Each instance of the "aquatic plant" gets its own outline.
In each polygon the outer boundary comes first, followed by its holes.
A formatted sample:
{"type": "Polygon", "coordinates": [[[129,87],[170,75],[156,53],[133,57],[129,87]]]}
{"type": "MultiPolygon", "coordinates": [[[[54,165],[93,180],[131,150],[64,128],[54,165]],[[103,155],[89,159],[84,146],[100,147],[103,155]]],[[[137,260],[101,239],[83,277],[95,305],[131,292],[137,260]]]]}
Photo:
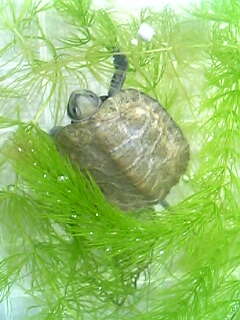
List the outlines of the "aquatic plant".
{"type": "Polygon", "coordinates": [[[89,0],[77,0],[44,2],[28,0],[19,3],[12,1],[1,1],[0,13],[1,46],[0,53],[0,102],[1,108],[0,127],[2,131],[1,164],[0,221],[1,231],[0,294],[2,302],[8,300],[12,290],[16,285],[29,297],[28,312],[23,319],[127,319],[132,320],[189,319],[238,319],[240,306],[239,293],[239,193],[240,189],[238,152],[240,118],[239,103],[239,29],[240,7],[238,0],[203,0],[201,4],[180,15],[168,8],[158,12],[143,9],[139,17],[130,17],[123,23],[116,12],[109,9],[95,10],[89,0]],[[191,145],[191,159],[187,174],[169,196],[171,210],[125,214],[107,203],[94,181],[73,168],[69,161],[60,156],[48,134],[43,130],[62,121],[68,96],[73,87],[93,86],[91,79],[96,79],[107,90],[112,69],[112,48],[117,46],[129,57],[129,71],[125,86],[135,87],[159,99],[183,130],[191,145]],[[142,22],[150,24],[157,32],[151,41],[132,43],[142,22]]]}

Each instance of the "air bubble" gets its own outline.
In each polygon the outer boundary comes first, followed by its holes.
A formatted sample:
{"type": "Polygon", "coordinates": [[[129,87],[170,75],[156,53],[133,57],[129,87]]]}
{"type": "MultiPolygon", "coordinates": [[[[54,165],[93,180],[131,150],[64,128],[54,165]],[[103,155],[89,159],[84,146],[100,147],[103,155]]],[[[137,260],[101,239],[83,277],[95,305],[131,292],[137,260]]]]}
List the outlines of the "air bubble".
{"type": "Polygon", "coordinates": [[[88,233],[91,235],[93,235],[93,232],[91,231],[88,233]]]}
{"type": "Polygon", "coordinates": [[[43,174],[43,178],[47,178],[47,174],[45,174],[47,173],[43,174]]]}
{"type": "Polygon", "coordinates": [[[155,31],[152,26],[146,23],[142,23],[139,28],[138,32],[138,36],[143,40],[146,41],[150,41],[155,34],[155,31]]]}
{"type": "Polygon", "coordinates": [[[160,250],[159,254],[162,255],[164,254],[164,250],[160,250]]]}
{"type": "Polygon", "coordinates": [[[137,46],[138,44],[138,40],[135,38],[131,40],[131,44],[137,46]]]}
{"type": "Polygon", "coordinates": [[[98,217],[99,215],[99,213],[96,213],[95,216],[98,217]]]}
{"type": "Polygon", "coordinates": [[[36,166],[37,166],[37,162],[34,162],[33,165],[36,166]]]}
{"type": "Polygon", "coordinates": [[[34,150],[32,147],[31,152],[35,152],[35,148],[34,150]]]}
{"type": "Polygon", "coordinates": [[[69,177],[65,176],[62,175],[58,177],[57,180],[61,182],[64,181],[68,180],[68,178],[69,177]]]}
{"type": "Polygon", "coordinates": [[[18,151],[21,152],[22,152],[22,148],[20,147],[18,147],[18,151]]]}

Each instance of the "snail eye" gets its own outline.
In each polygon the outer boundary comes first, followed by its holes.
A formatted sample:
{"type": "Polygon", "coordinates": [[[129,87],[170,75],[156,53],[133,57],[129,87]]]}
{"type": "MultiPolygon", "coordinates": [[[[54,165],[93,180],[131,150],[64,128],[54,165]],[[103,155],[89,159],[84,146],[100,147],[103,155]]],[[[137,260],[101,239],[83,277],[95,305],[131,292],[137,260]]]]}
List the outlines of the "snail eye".
{"type": "Polygon", "coordinates": [[[81,118],[81,112],[79,107],[74,104],[72,105],[73,104],[68,104],[67,112],[69,117],[73,120],[80,120],[81,118]]]}
{"type": "Polygon", "coordinates": [[[87,119],[97,112],[99,107],[101,103],[101,99],[94,93],[90,91],[85,90],[83,91],[74,91],[70,96],[67,108],[67,113],[70,118],[75,121],[78,121],[87,119]]]}

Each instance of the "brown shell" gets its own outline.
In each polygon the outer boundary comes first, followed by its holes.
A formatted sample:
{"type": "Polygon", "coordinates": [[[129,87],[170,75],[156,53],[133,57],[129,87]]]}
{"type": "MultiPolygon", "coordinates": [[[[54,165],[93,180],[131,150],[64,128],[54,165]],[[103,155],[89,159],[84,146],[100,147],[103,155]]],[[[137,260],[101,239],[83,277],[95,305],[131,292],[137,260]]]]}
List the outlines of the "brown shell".
{"type": "Polygon", "coordinates": [[[158,102],[145,94],[133,89],[121,90],[115,97],[109,98],[104,102],[99,110],[91,119],[74,123],[62,128],[55,137],[57,144],[62,152],[67,153],[71,160],[81,168],[85,168],[89,170],[102,190],[108,200],[126,211],[147,207],[157,203],[167,195],[172,187],[178,182],[181,175],[185,172],[189,158],[189,146],[180,129],[167,112],[158,102]]]}

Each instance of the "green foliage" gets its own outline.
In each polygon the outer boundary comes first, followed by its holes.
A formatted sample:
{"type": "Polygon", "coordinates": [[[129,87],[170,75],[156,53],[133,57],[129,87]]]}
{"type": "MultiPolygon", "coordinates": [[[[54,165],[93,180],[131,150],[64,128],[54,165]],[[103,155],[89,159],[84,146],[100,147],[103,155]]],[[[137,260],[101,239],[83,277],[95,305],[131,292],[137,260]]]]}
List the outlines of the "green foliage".
{"type": "Polygon", "coordinates": [[[61,13],[65,15],[67,19],[69,19],[72,23],[78,27],[82,27],[85,28],[90,27],[94,20],[94,12],[90,9],[91,1],[92,0],[84,0],[80,1],[76,0],[65,1],[61,0],[54,0],[54,5],[61,13]]]}
{"type": "MultiPolygon", "coordinates": [[[[121,22],[116,12],[107,9],[95,10],[90,1],[55,1],[47,3],[25,0],[21,4],[3,0],[0,9],[0,30],[5,33],[0,51],[1,72],[0,77],[0,128],[5,134],[16,128],[1,148],[1,182],[6,170],[13,175],[11,184],[3,186],[0,192],[1,226],[0,299],[5,302],[16,284],[32,299],[28,315],[23,319],[67,319],[192,320],[238,319],[240,302],[239,293],[239,269],[240,257],[238,251],[240,239],[239,200],[240,193],[238,144],[240,132],[239,57],[239,28],[240,8],[237,0],[205,0],[185,16],[179,15],[169,8],[159,12],[144,9],[138,18],[131,17],[125,22],[121,22]],[[112,50],[117,47],[129,57],[129,70],[125,86],[135,87],[159,99],[183,129],[191,145],[191,163],[180,189],[184,189],[184,196],[178,196],[179,203],[164,211],[125,214],[108,203],[91,177],[75,169],[68,160],[60,156],[51,138],[38,126],[50,112],[52,124],[59,123],[64,114],[68,96],[73,86],[84,87],[90,86],[88,79],[89,72],[107,88],[113,69],[111,60],[112,50]],[[137,37],[137,30],[142,22],[150,23],[157,32],[150,42],[139,40],[135,46],[131,41],[137,37]]],[[[177,202],[170,193],[170,202],[177,202]]]]}

